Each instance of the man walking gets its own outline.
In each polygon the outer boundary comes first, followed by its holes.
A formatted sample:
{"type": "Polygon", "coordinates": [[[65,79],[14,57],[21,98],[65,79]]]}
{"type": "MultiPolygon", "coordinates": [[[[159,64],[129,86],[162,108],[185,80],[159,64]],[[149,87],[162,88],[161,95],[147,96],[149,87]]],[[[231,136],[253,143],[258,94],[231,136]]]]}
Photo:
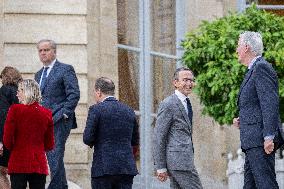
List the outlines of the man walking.
{"type": "Polygon", "coordinates": [[[248,67],[248,70],[242,83],[238,97],[239,117],[233,120],[234,125],[240,128],[240,133],[241,147],[245,153],[245,163],[244,167],[245,171],[244,176],[244,189],[278,189],[279,187],[276,180],[275,167],[275,151],[283,142],[280,132],[279,100],[278,91],[278,82],[277,75],[271,64],[269,63],[262,57],[263,47],[262,37],[259,33],[255,32],[246,31],[239,36],[237,51],[239,62],[248,67]]]}
{"type": "Polygon", "coordinates": [[[51,173],[51,180],[48,189],[66,189],[68,188],[65,170],[63,161],[66,141],[70,133],[71,129],[77,128],[76,118],[74,112],[80,97],[80,93],[77,78],[73,66],[59,62],[56,58],[56,42],[45,39],[38,42],[37,47],[40,59],[44,67],[35,74],[35,80],[39,83],[42,96],[42,105],[47,108],[51,109],[53,114],[55,142],[55,146],[54,150],[48,152],[47,155],[49,165],[51,173]]]}
{"type": "Polygon", "coordinates": [[[95,83],[95,98],[98,103],[90,107],[83,137],[84,144],[94,148],[93,161],[92,163],[91,178],[92,189],[132,189],[133,177],[138,174],[132,148],[133,146],[137,146],[139,142],[138,126],[134,111],[126,105],[115,99],[114,95],[115,85],[111,79],[104,77],[98,78],[95,83]]]}
{"type": "Polygon", "coordinates": [[[166,181],[169,176],[170,178],[170,185],[172,189],[202,189],[202,187],[199,176],[194,165],[194,152],[192,140],[192,119],[193,115],[192,108],[189,98],[187,96],[191,93],[194,86],[194,76],[191,70],[181,67],[183,68],[178,68],[174,74],[173,83],[175,87],[175,93],[163,100],[159,107],[156,125],[154,129],[153,146],[153,152],[155,167],[157,171],[157,176],[160,181],[166,181]]]}

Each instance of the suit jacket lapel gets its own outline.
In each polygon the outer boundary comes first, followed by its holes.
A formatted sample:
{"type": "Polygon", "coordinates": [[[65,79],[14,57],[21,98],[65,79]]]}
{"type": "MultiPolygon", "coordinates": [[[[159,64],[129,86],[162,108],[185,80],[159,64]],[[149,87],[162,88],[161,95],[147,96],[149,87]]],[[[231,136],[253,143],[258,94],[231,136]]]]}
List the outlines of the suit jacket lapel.
{"type": "Polygon", "coordinates": [[[176,102],[177,105],[182,113],[182,114],[184,117],[189,126],[190,127],[191,127],[191,123],[189,119],[188,114],[187,114],[184,106],[180,100],[177,96],[177,95],[174,94],[174,98],[176,102]]]}
{"type": "Polygon", "coordinates": [[[259,57],[261,58],[256,59],[255,63],[253,65],[250,70],[246,73],[245,77],[241,85],[240,90],[238,96],[237,104],[239,104],[239,99],[242,91],[244,87],[247,83],[249,80],[253,72],[254,66],[255,68],[256,63],[262,59],[262,57],[259,57]]]}
{"type": "Polygon", "coordinates": [[[49,74],[48,75],[48,76],[44,85],[42,88],[42,94],[44,92],[45,88],[48,84],[51,79],[53,78],[52,75],[54,76],[56,72],[58,66],[58,62],[57,59],[53,66],[49,74]]]}
{"type": "Polygon", "coordinates": [[[43,71],[43,66],[38,72],[36,75],[35,79],[38,84],[40,83],[41,76],[43,71]]]}

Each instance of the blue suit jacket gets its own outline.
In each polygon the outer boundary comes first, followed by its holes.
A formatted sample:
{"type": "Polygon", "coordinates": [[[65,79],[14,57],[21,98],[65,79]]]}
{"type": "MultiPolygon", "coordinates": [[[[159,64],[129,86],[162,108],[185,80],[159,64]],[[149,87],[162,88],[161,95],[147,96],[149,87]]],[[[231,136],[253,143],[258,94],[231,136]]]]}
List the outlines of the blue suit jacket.
{"type": "Polygon", "coordinates": [[[247,73],[242,83],[239,94],[238,98],[238,102],[240,123],[240,130],[241,146],[243,150],[245,150],[256,147],[260,147],[264,145],[264,136],[275,135],[274,142],[280,146],[283,142],[280,132],[280,125],[281,127],[279,112],[278,80],[277,75],[271,64],[267,62],[261,57],[256,60],[256,61],[252,67],[247,73]]]}
{"type": "MultiPolygon", "coordinates": [[[[52,110],[54,124],[58,123],[59,120],[63,119],[63,114],[67,114],[68,118],[64,123],[71,128],[77,128],[76,118],[74,112],[80,98],[80,93],[79,89],[78,82],[74,69],[71,65],[66,64],[56,61],[52,69],[49,74],[44,86],[43,85],[42,98],[42,104],[43,106],[52,110]]],[[[43,68],[35,74],[35,80],[39,83],[42,74],[43,68]]]]}
{"type": "Polygon", "coordinates": [[[89,109],[86,125],[84,132],[83,139],[84,143],[94,148],[91,176],[93,177],[97,177],[105,175],[116,175],[121,174],[134,175],[138,174],[134,157],[132,150],[132,146],[135,146],[139,144],[138,124],[137,123],[134,111],[126,105],[118,101],[114,97],[109,97],[102,102],[92,106],[89,109]]]}

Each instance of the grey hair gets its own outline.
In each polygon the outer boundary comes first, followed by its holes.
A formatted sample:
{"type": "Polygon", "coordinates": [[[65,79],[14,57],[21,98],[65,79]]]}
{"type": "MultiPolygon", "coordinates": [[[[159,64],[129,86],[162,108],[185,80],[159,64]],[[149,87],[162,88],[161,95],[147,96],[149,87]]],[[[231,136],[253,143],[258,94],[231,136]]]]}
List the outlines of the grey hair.
{"type": "Polygon", "coordinates": [[[35,80],[31,79],[25,79],[19,83],[18,90],[22,90],[25,97],[24,102],[21,103],[28,105],[33,103],[36,102],[40,103],[41,101],[41,94],[40,89],[38,84],[35,80]]]}
{"type": "Polygon", "coordinates": [[[193,71],[192,73],[192,70],[188,69],[190,68],[183,67],[179,67],[181,68],[177,68],[175,72],[174,71],[173,80],[177,80],[178,82],[179,78],[179,72],[184,71],[190,71],[194,77],[193,71]]]}
{"type": "Polygon", "coordinates": [[[110,79],[106,77],[101,77],[97,79],[95,83],[95,89],[96,91],[100,90],[103,94],[109,95],[113,95],[112,96],[115,94],[114,90],[115,92],[115,87],[114,82],[110,79]]]}
{"type": "Polygon", "coordinates": [[[251,47],[251,51],[257,56],[261,56],[263,52],[263,43],[261,34],[257,32],[247,31],[246,31],[241,34],[240,35],[240,39],[242,44],[247,45],[251,47]]]}
{"type": "Polygon", "coordinates": [[[50,44],[51,48],[55,50],[56,53],[57,43],[56,45],[55,41],[48,39],[43,39],[41,40],[37,43],[37,48],[39,48],[39,45],[44,42],[48,42],[50,44]]]}

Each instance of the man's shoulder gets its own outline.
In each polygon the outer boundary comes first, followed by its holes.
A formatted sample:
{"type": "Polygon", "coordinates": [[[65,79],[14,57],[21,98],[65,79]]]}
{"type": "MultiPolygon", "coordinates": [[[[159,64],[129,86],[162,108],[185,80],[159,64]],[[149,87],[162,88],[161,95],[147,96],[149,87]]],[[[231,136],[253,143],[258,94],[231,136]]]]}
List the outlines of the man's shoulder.
{"type": "Polygon", "coordinates": [[[160,103],[166,105],[170,105],[176,102],[176,100],[177,96],[174,94],[173,94],[169,96],[164,99],[164,100],[160,103]]]}
{"type": "Polygon", "coordinates": [[[129,105],[128,105],[123,102],[120,101],[116,99],[112,100],[103,101],[107,104],[104,104],[107,106],[112,105],[116,105],[120,107],[120,108],[126,110],[135,112],[134,111],[129,105]]]}
{"type": "Polygon", "coordinates": [[[268,62],[264,59],[263,58],[258,62],[256,64],[254,70],[254,72],[269,72],[275,74],[276,74],[275,70],[272,65],[272,64],[268,62]]]}
{"type": "Polygon", "coordinates": [[[70,67],[71,65],[60,61],[58,60],[54,63],[57,64],[58,66],[65,67],[70,67]]]}
{"type": "Polygon", "coordinates": [[[57,60],[55,63],[54,67],[60,69],[60,70],[73,69],[73,66],[69,64],[61,62],[57,60]]]}
{"type": "Polygon", "coordinates": [[[255,64],[255,68],[271,68],[272,67],[271,63],[270,63],[263,58],[259,58],[261,59],[255,64]]]}

